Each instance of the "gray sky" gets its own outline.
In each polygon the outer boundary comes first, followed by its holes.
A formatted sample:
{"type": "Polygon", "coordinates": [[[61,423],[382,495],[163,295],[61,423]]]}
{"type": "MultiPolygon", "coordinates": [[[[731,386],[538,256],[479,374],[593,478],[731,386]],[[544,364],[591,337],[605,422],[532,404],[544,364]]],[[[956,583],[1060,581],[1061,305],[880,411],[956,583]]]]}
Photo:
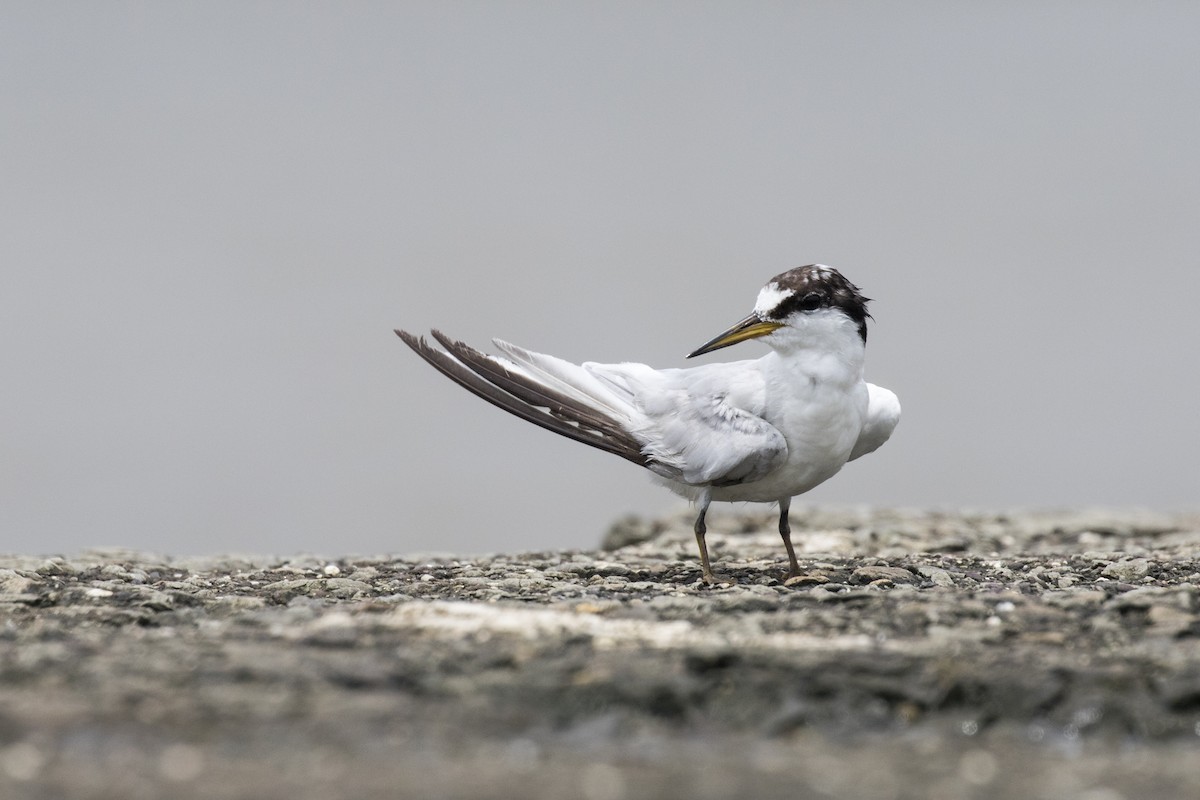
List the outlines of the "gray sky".
{"type": "MultiPolygon", "coordinates": [[[[390,331],[436,326],[480,346],[494,336],[574,360],[637,360],[666,367],[749,311],[759,286],[779,271],[812,261],[835,265],[874,298],[867,377],[898,392],[906,414],[892,442],[807,496],[812,502],[991,507],[1092,505],[1196,508],[1200,503],[1197,263],[1200,250],[1200,5],[1193,3],[327,3],[37,3],[0,5],[0,409],[0,551],[49,552],[116,544],[175,553],[452,551],[590,546],[622,512],[660,513],[683,506],[633,465],[532,427],[469,396],[420,362],[390,331]]],[[[764,349],[750,342],[720,357],[751,358],[764,349]]]]}

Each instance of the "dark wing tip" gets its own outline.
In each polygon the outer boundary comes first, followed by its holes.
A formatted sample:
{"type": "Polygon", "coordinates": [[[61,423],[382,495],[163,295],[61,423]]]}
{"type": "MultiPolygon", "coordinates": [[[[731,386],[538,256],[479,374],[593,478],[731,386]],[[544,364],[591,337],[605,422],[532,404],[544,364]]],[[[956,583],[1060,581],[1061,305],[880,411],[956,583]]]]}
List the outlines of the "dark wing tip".
{"type": "Polygon", "coordinates": [[[452,338],[435,328],[431,330],[431,334],[435,340],[452,353],[457,349],[462,348],[474,352],[478,352],[461,341],[452,338]]]}
{"type": "Polygon", "coordinates": [[[395,334],[407,345],[415,352],[424,357],[426,352],[433,350],[424,338],[400,329],[394,329],[395,334]]]}
{"type": "Polygon", "coordinates": [[[486,401],[530,422],[564,436],[620,456],[645,467],[648,463],[637,442],[615,422],[594,409],[578,404],[549,387],[509,370],[503,363],[436,329],[431,330],[431,335],[445,350],[432,345],[423,338],[396,328],[395,333],[424,360],[448,378],[486,401]]]}

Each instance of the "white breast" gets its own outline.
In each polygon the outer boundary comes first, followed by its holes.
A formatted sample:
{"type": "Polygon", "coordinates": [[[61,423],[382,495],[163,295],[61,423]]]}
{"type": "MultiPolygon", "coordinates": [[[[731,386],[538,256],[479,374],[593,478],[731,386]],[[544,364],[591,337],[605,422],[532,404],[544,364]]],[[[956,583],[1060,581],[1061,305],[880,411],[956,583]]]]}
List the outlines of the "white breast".
{"type": "Polygon", "coordinates": [[[848,460],[861,432],[867,415],[868,391],[859,370],[846,368],[845,362],[827,358],[805,359],[793,354],[783,357],[773,352],[760,361],[766,375],[767,397],[763,418],[781,432],[788,446],[786,461],[770,474],[757,481],[736,486],[714,488],[713,500],[770,502],[806,492],[836,474],[848,460]]]}

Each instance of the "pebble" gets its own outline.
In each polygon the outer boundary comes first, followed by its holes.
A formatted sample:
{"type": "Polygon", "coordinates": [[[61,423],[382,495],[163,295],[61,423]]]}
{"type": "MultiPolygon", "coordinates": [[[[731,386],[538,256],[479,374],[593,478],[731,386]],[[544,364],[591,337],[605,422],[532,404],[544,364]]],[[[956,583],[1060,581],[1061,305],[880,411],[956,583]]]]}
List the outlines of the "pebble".
{"type": "Polygon", "coordinates": [[[935,585],[945,588],[949,588],[954,586],[954,579],[947,570],[931,565],[917,565],[917,573],[927,578],[935,585]]]}
{"type": "Polygon", "coordinates": [[[24,595],[32,593],[39,583],[33,579],[18,573],[10,569],[0,569],[0,594],[11,595],[24,595]]]}
{"type": "Polygon", "coordinates": [[[917,580],[916,576],[910,571],[902,567],[878,566],[870,566],[856,568],[851,575],[852,582],[859,583],[869,583],[880,580],[885,580],[895,583],[911,583],[917,580]]]}
{"type": "Polygon", "coordinates": [[[799,586],[809,586],[819,584],[824,584],[829,582],[829,578],[823,575],[806,574],[790,577],[784,581],[784,585],[788,587],[799,586]]]}
{"type": "Polygon", "coordinates": [[[36,571],[43,575],[66,576],[77,574],[79,570],[71,563],[60,557],[56,557],[47,559],[40,564],[36,571]]]}
{"type": "Polygon", "coordinates": [[[1145,558],[1135,558],[1114,562],[1105,567],[1101,574],[1104,576],[1127,582],[1139,579],[1147,575],[1150,569],[1150,561],[1145,558]]]}
{"type": "Polygon", "coordinates": [[[370,594],[374,591],[371,585],[361,581],[344,578],[327,578],[320,582],[324,591],[336,597],[348,598],[363,594],[370,594]]]}

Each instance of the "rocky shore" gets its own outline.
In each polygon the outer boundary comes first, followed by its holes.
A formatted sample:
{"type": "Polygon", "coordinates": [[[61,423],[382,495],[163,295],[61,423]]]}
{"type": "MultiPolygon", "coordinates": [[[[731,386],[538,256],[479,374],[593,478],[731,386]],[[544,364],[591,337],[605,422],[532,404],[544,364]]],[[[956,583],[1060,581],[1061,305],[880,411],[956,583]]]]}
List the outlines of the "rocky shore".
{"type": "Polygon", "coordinates": [[[720,584],[702,584],[688,517],[619,521],[600,549],[471,557],[174,557],[99,550],[65,557],[0,555],[0,798],[513,797],[612,800],[647,797],[1066,798],[1085,800],[1200,797],[1200,517],[1144,513],[947,513],[799,508],[791,515],[804,576],[784,581],[785,559],[771,513],[712,514],[709,541],[720,584]]]}

